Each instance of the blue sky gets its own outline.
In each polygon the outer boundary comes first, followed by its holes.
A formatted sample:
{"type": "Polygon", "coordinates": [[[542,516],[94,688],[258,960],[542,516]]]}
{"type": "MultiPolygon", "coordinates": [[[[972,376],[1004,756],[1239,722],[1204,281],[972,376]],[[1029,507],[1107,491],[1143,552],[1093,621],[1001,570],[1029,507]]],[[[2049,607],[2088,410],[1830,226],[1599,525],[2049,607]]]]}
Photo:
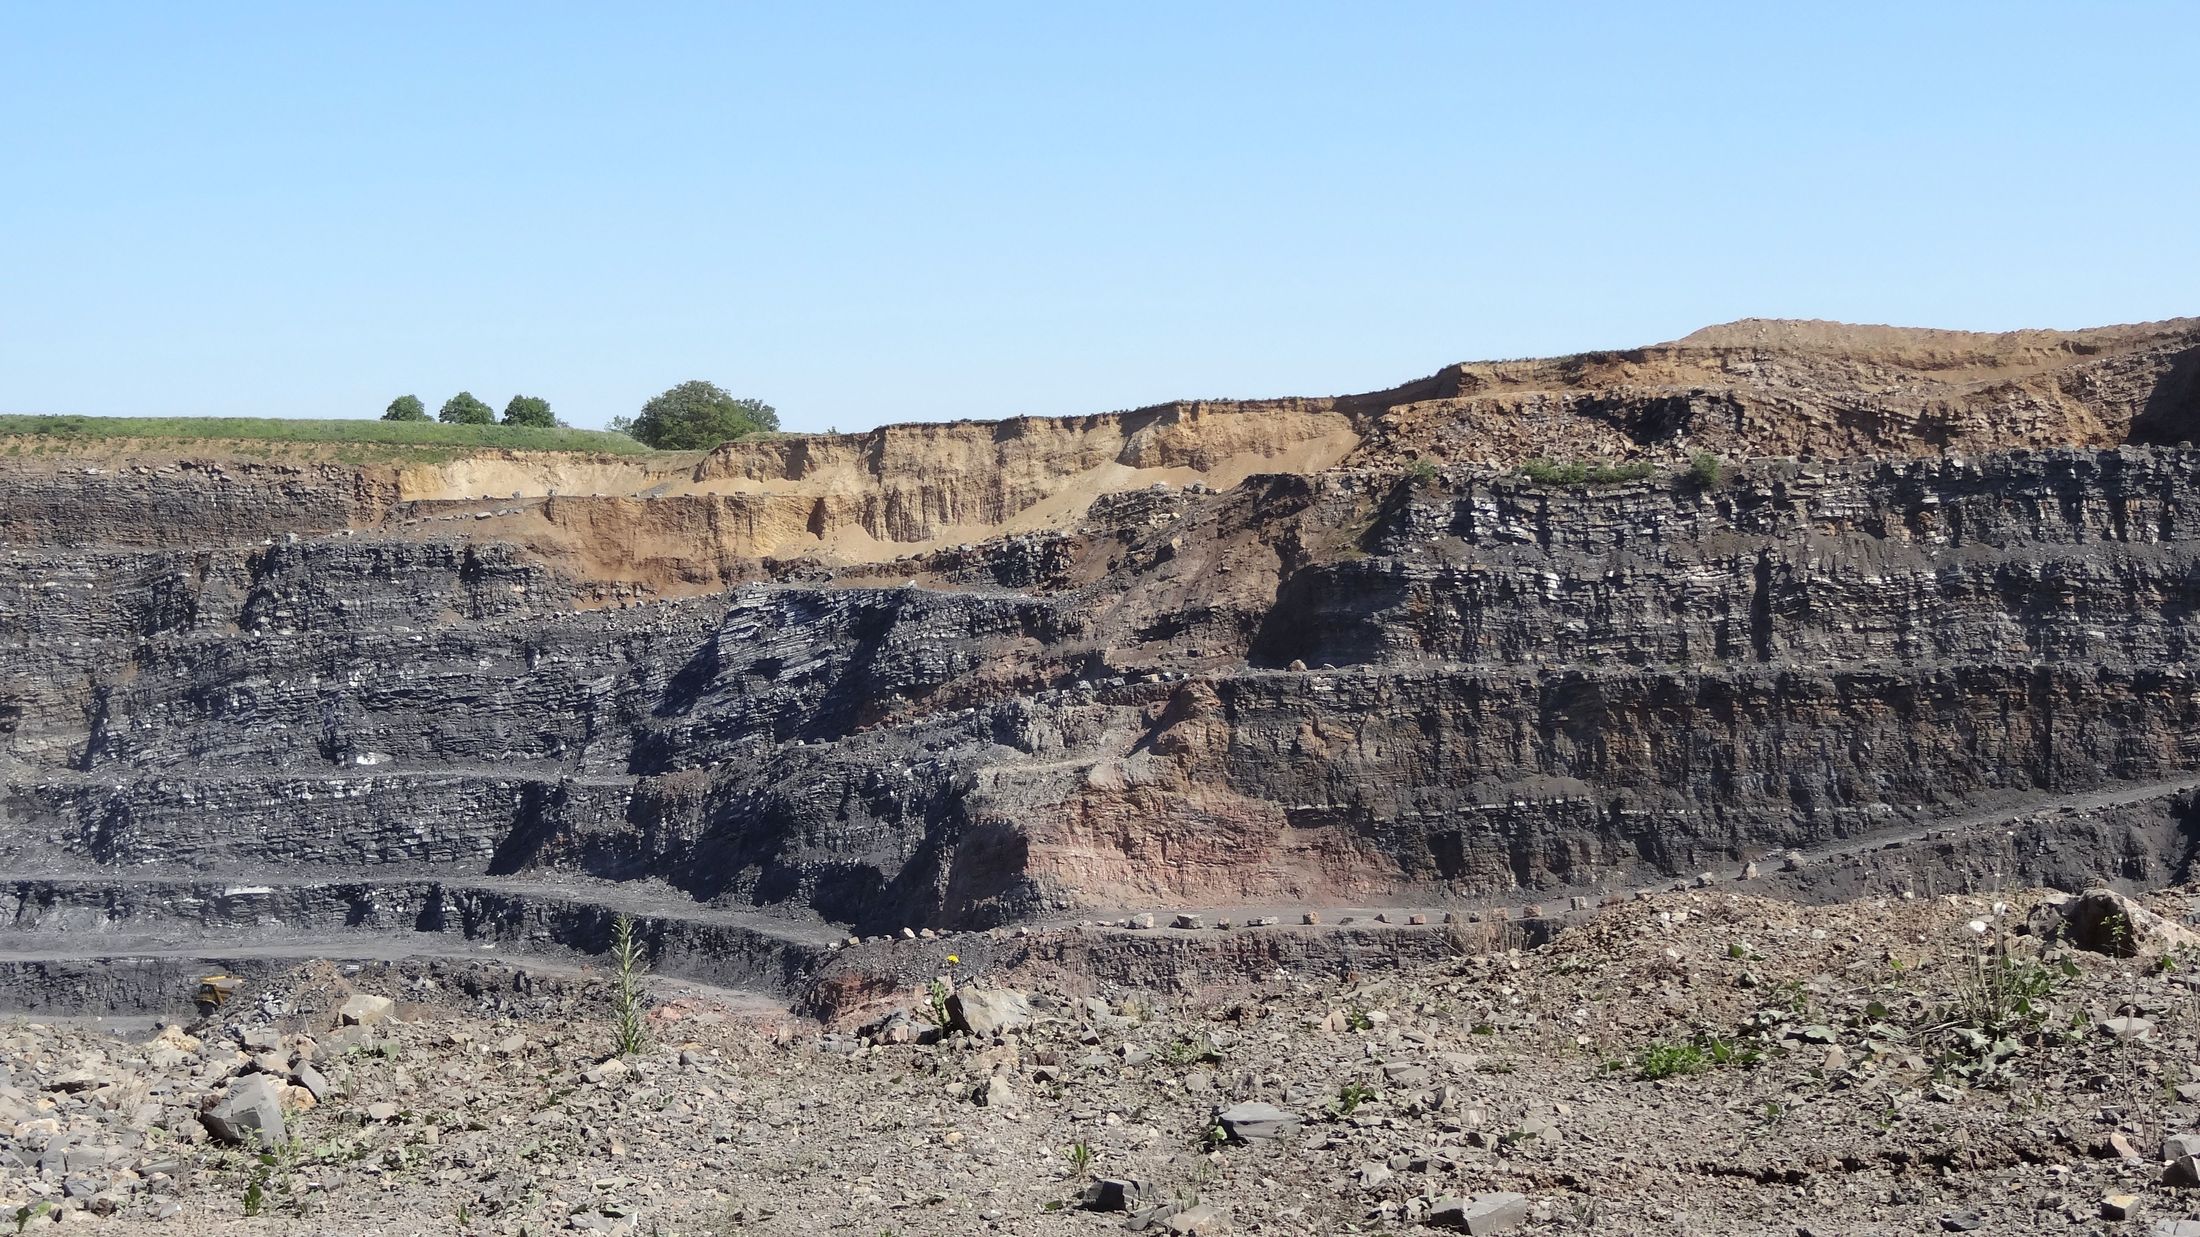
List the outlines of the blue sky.
{"type": "Polygon", "coordinates": [[[2200,4],[1144,5],[19,4],[0,7],[0,411],[372,417],[396,394],[544,395],[573,423],[594,425],[694,376],[776,404],[788,429],[861,428],[887,421],[1103,411],[1181,397],[1323,394],[1378,388],[1460,361],[1652,342],[1737,316],[1794,316],[1984,329],[2086,325],[2200,313],[2200,101],[2191,82],[2200,4]]]}

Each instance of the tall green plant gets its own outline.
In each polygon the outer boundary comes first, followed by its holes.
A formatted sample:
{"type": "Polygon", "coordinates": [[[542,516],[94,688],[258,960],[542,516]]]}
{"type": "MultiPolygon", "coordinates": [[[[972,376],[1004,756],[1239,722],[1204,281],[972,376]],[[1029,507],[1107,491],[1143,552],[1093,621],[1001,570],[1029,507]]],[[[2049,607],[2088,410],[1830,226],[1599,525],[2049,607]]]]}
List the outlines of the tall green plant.
{"type": "Polygon", "coordinates": [[[621,1056],[637,1055],[647,1048],[647,1039],[643,1019],[644,1008],[640,980],[646,969],[640,945],[634,934],[632,917],[621,913],[613,920],[611,956],[615,972],[614,1013],[615,1052],[621,1056]]]}

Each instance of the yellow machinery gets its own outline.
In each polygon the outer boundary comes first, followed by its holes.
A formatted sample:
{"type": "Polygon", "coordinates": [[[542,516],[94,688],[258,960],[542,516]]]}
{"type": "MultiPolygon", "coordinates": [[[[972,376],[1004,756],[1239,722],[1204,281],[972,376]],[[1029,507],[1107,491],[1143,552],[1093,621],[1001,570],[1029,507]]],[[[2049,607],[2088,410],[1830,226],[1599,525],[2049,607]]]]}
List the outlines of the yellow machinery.
{"type": "Polygon", "coordinates": [[[204,976],[200,981],[196,1000],[205,1012],[220,1008],[245,982],[240,978],[223,974],[204,976]]]}

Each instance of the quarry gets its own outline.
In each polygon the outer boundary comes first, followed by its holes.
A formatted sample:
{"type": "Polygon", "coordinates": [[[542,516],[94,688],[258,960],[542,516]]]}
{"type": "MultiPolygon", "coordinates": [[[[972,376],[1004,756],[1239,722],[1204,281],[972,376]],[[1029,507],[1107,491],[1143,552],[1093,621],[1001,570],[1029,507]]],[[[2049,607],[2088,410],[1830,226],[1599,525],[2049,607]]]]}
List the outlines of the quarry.
{"type": "Polygon", "coordinates": [[[115,1231],[417,1233],[1799,1233],[2200,1232],[2200,946],[2191,885],[2200,776],[2200,318],[1999,335],[1750,319],[1629,351],[1458,365],[1379,393],[745,438],[706,451],[622,455],[24,435],[0,445],[0,1221],[115,1231]],[[644,1043],[615,1043],[618,931],[639,943],[644,1043]]]}

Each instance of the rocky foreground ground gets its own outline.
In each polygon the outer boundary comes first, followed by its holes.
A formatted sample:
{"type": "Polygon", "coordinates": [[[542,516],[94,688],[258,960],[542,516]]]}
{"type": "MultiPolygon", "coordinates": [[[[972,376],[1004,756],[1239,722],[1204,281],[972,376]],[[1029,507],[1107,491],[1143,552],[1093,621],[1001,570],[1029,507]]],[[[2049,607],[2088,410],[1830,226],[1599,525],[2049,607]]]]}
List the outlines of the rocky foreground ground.
{"type": "Polygon", "coordinates": [[[828,1028],[658,983],[643,1051],[616,1056],[609,980],[552,980],[484,963],[311,968],[240,993],[215,1016],[130,1043],[86,1030],[18,1022],[0,1027],[0,1225],[129,1233],[848,1233],[852,1234],[1343,1233],[2200,1233],[2200,940],[2186,927],[2200,897],[2177,891],[2148,899],[2159,920],[2102,898],[2061,904],[2039,892],[1801,907],[1725,892],[1664,893],[1608,909],[1535,949],[1496,951],[1462,925],[1456,958],[1379,974],[1285,974],[1188,1004],[1038,985],[1032,975],[949,975],[947,984],[828,1028]]]}

